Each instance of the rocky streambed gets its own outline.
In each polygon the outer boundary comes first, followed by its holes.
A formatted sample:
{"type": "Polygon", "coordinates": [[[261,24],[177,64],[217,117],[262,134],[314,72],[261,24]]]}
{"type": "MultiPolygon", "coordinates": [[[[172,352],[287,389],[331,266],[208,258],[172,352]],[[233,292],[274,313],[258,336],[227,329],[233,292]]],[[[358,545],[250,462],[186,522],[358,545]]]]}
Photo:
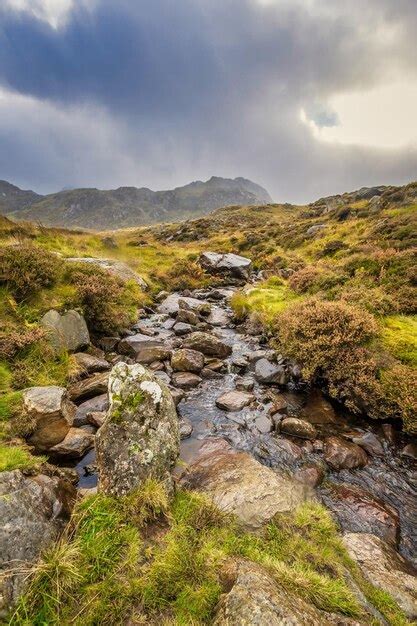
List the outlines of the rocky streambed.
{"type": "MultiPolygon", "coordinates": [[[[264,465],[287,472],[303,485],[314,490],[316,495],[334,514],[345,531],[352,533],[371,533],[399,550],[408,560],[417,564],[417,501],[416,446],[396,425],[359,419],[325,399],[319,390],[312,390],[302,383],[297,366],[268,348],[263,337],[254,333],[252,328],[235,327],[228,302],[234,290],[226,288],[171,294],[161,301],[154,311],[148,310],[131,331],[117,344],[110,338],[102,339],[102,347],[107,349],[107,357],[114,362],[121,360],[143,363],[171,388],[180,420],[182,462],[189,464],[198,458],[200,449],[207,439],[223,438],[234,448],[248,452],[264,465]]],[[[75,418],[76,425],[86,428],[94,421],[99,426],[107,405],[106,394],[100,393],[79,404],[75,418]]],[[[94,487],[96,483],[94,450],[90,450],[76,466],[81,489],[94,487]]]]}

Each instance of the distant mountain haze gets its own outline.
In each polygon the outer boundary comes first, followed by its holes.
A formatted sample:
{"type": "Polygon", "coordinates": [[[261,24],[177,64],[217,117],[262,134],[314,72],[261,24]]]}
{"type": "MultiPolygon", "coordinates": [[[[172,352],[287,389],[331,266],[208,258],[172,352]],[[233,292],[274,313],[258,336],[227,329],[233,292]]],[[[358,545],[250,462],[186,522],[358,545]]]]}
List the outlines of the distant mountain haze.
{"type": "Polygon", "coordinates": [[[0,181],[0,213],[16,220],[23,220],[39,222],[46,226],[55,226],[71,228],[84,228],[98,230],[122,228],[155,223],[176,221],[204,215],[217,208],[235,205],[256,205],[272,203],[272,199],[265,189],[249,180],[240,177],[231,179],[212,176],[207,182],[197,181],[171,190],[155,192],[147,188],[123,187],[113,190],[101,190],[94,188],[70,189],[47,195],[41,196],[32,191],[24,191],[5,181],[0,181]]]}

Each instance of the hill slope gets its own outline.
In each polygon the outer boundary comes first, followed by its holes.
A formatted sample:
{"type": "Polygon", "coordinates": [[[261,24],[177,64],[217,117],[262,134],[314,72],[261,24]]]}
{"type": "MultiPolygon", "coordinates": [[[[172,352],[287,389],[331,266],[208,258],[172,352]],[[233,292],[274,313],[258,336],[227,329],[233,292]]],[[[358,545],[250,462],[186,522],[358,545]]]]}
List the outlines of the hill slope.
{"type": "Polygon", "coordinates": [[[217,208],[236,204],[253,205],[272,202],[267,190],[244,178],[229,179],[213,177],[206,182],[197,181],[171,190],[155,192],[147,188],[123,187],[113,190],[102,190],[90,188],[63,191],[34,199],[30,205],[25,207],[12,205],[2,212],[10,215],[14,218],[20,220],[38,221],[47,226],[62,226],[70,228],[80,227],[98,230],[122,228],[152,223],[173,221],[203,215],[217,208]]]}
{"type": "Polygon", "coordinates": [[[16,186],[4,180],[0,180],[0,214],[4,214],[21,210],[28,207],[42,198],[42,196],[30,190],[23,190],[16,186]]]}

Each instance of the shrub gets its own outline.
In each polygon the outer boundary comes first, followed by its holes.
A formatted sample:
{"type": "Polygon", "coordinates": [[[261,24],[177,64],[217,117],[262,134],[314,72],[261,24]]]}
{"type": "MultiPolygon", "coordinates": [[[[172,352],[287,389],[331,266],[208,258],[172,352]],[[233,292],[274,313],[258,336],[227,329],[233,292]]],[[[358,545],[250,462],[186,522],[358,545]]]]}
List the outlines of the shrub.
{"type": "Polygon", "coordinates": [[[1,269],[0,278],[0,282],[4,284],[8,287],[15,298],[19,301],[26,299],[34,294],[42,288],[49,287],[53,285],[57,279],[61,268],[61,262],[57,256],[49,252],[30,244],[24,244],[17,246],[6,246],[0,253],[0,265],[1,269]]]}
{"type": "Polygon", "coordinates": [[[215,278],[210,276],[196,261],[191,258],[177,260],[168,271],[164,275],[160,276],[161,280],[166,288],[170,290],[179,290],[200,288],[217,282],[215,278]]]}
{"type": "Polygon", "coordinates": [[[388,407],[389,416],[393,416],[402,419],[405,430],[411,434],[417,434],[417,372],[415,369],[396,362],[393,366],[382,371],[380,376],[383,396],[388,407]]]}
{"type": "Polygon", "coordinates": [[[35,327],[28,328],[24,328],[8,331],[0,332],[0,359],[11,359],[17,355],[20,351],[25,349],[44,338],[46,333],[44,329],[40,327],[35,327]]]}
{"type": "Polygon", "coordinates": [[[359,347],[367,342],[376,335],[377,329],[376,323],[372,316],[368,313],[342,302],[331,302],[321,301],[316,298],[310,298],[287,308],[277,319],[278,339],[284,353],[298,361],[302,365],[304,373],[309,379],[314,379],[323,375],[340,357],[341,352],[359,347]]]}
{"type": "Polygon", "coordinates": [[[309,265],[295,272],[289,279],[289,284],[292,289],[298,293],[301,294],[305,293],[311,290],[313,286],[317,284],[319,278],[322,272],[322,271],[313,265],[309,265]]]}
{"type": "Polygon", "coordinates": [[[75,286],[76,290],[75,298],[69,304],[80,307],[90,329],[98,333],[111,333],[116,332],[129,325],[135,319],[133,313],[135,296],[122,281],[96,266],[89,266],[81,263],[72,265],[68,270],[70,282],[75,286]]]}

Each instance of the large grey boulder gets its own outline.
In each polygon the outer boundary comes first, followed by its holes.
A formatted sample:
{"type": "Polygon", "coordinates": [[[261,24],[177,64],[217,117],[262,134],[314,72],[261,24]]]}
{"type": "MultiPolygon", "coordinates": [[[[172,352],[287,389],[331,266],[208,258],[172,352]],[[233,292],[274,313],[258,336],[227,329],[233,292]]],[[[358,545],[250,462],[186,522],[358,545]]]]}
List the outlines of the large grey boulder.
{"type": "Polygon", "coordinates": [[[51,343],[55,350],[60,351],[67,350],[71,352],[76,352],[85,348],[90,344],[90,339],[88,329],[84,318],[76,311],[70,310],[62,315],[56,310],[50,309],[42,318],[40,323],[44,326],[48,333],[51,343]]]}
{"type": "Polygon", "coordinates": [[[148,286],[145,280],[140,276],[125,263],[120,261],[90,257],[75,257],[65,259],[66,262],[75,263],[82,263],[99,267],[114,276],[125,282],[132,281],[139,285],[142,290],[147,290],[148,286]]]}
{"type": "Polygon", "coordinates": [[[253,563],[241,560],[237,563],[233,586],[229,592],[223,595],[219,603],[213,626],[328,626],[334,622],[328,620],[326,614],[321,612],[313,605],[308,603],[294,593],[278,584],[265,569],[253,563]]]}
{"type": "Polygon", "coordinates": [[[194,332],[185,339],[183,343],[183,347],[201,352],[205,355],[221,358],[225,358],[231,354],[232,348],[217,337],[209,333],[201,332],[194,332]]]}
{"type": "Polygon", "coordinates": [[[232,276],[243,279],[247,279],[251,269],[252,263],[250,259],[235,254],[229,253],[224,254],[212,252],[205,252],[200,255],[199,263],[202,267],[210,273],[232,276]]]}
{"type": "Polygon", "coordinates": [[[387,543],[375,535],[366,533],[346,533],[343,538],[343,542],[351,558],[357,562],[365,577],[375,586],[389,593],[395,600],[411,621],[417,619],[417,571],[397,552],[387,543]]]}
{"type": "Polygon", "coordinates": [[[42,551],[55,540],[63,529],[69,517],[76,491],[69,483],[57,478],[44,475],[26,476],[19,470],[0,473],[0,618],[4,618],[7,612],[15,604],[25,587],[28,569],[39,556],[42,551]]]}
{"type": "Polygon", "coordinates": [[[261,464],[250,455],[244,452],[236,452],[223,440],[211,441],[200,448],[200,455],[183,476],[182,483],[187,488],[195,489],[204,493],[222,510],[236,515],[244,527],[255,529],[269,522],[276,514],[292,511],[312,496],[311,490],[300,483],[261,464]]]}
{"type": "Polygon", "coordinates": [[[140,364],[128,365],[122,362],[117,364],[111,371],[109,381],[109,396],[110,404],[105,421],[96,436],[97,463],[99,472],[99,490],[117,496],[123,495],[135,490],[147,479],[151,477],[165,482],[168,487],[172,486],[172,478],[171,474],[179,454],[179,437],[178,420],[174,403],[170,391],[163,383],[140,364]]]}
{"type": "Polygon", "coordinates": [[[27,420],[28,436],[29,443],[35,447],[37,451],[41,452],[46,451],[63,440],[72,426],[76,408],[74,404],[68,398],[66,388],[55,386],[46,386],[44,387],[34,387],[28,388],[23,391],[23,410],[27,420]]]}

